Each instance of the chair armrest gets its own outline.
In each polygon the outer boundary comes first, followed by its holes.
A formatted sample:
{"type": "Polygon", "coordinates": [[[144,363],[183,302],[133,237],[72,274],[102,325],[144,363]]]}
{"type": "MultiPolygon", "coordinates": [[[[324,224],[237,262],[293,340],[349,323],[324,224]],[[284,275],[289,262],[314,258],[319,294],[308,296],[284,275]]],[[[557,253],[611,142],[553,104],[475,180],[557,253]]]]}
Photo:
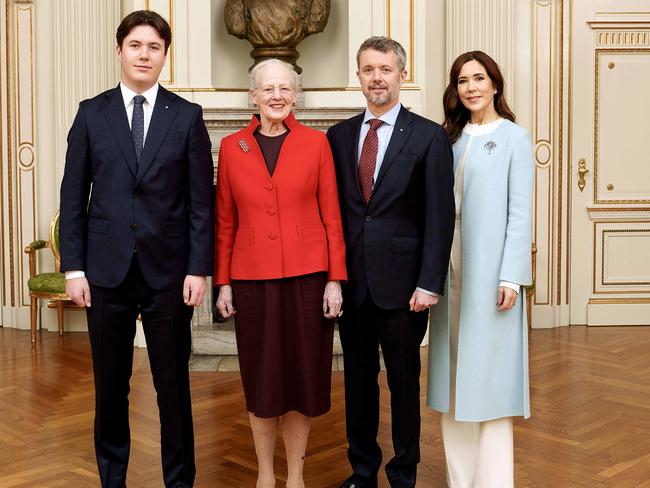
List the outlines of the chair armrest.
{"type": "Polygon", "coordinates": [[[31,254],[38,250],[46,248],[50,247],[49,246],[49,241],[41,240],[35,240],[25,247],[24,252],[27,254],[31,254]]]}
{"type": "Polygon", "coordinates": [[[29,255],[29,261],[30,279],[36,275],[36,251],[42,249],[49,247],[50,245],[49,241],[41,240],[36,240],[25,247],[24,252],[29,255]]]}

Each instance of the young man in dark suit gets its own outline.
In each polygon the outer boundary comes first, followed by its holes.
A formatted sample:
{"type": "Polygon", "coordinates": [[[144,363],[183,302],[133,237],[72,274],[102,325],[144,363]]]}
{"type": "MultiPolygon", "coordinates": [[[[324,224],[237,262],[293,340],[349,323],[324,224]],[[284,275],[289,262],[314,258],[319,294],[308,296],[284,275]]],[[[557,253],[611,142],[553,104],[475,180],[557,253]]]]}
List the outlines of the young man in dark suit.
{"type": "Polygon", "coordinates": [[[192,487],[195,475],[194,448],[188,366],[191,344],[190,324],[194,306],[201,305],[206,289],[206,278],[213,268],[214,224],[211,145],[199,105],[187,102],[157,84],[171,40],[171,28],[159,14],[149,11],[136,11],[125,17],[116,31],[116,52],[122,71],[120,86],[82,102],[69,133],[65,170],[61,188],[61,270],[66,272],[66,292],[76,304],[86,307],[94,370],[96,395],[95,448],[102,487],[125,488],[130,445],[128,402],[136,318],[142,318],[161,421],[161,452],[165,487],[192,487]]]}
{"type": "Polygon", "coordinates": [[[386,465],[387,476],[392,488],[415,487],[419,454],[420,414],[419,382],[420,368],[420,346],[427,328],[428,308],[436,304],[446,278],[454,226],[453,157],[447,135],[438,124],[410,112],[399,103],[400,88],[406,77],[406,55],[400,43],[386,37],[372,37],[364,42],[357,53],[358,77],[367,102],[367,111],[330,128],[328,135],[335,161],[346,245],[348,281],[344,288],[344,315],[338,320],[345,362],[344,368],[348,454],[353,473],[340,488],[375,488],[383,454],[376,440],[379,420],[379,388],[377,379],[380,368],[378,348],[381,344],[391,396],[392,437],[395,455],[386,465]]]}

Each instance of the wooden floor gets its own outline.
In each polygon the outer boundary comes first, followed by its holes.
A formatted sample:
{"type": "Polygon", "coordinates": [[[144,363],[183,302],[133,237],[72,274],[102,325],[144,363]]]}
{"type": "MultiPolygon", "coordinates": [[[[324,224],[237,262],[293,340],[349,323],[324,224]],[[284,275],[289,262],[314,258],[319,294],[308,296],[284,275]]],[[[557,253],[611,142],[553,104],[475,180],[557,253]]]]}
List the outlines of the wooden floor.
{"type": "MultiPolygon", "coordinates": [[[[650,487],[650,328],[598,328],[574,327],[531,332],[531,379],[533,416],[529,421],[515,421],[516,487],[618,487],[650,487]]],[[[98,487],[92,444],[93,390],[87,335],[80,333],[68,333],[61,339],[54,333],[41,333],[36,351],[32,352],[28,332],[0,328],[0,488],[98,487]]],[[[238,372],[193,372],[192,389],[196,437],[197,487],[254,487],[256,464],[238,372]]],[[[159,456],[157,409],[145,350],[136,350],[131,395],[132,447],[128,486],[138,488],[161,488],[162,484],[159,456]]],[[[333,373],[332,410],[314,423],[306,460],[306,484],[308,488],[336,487],[348,474],[344,428],[342,372],[333,373]]],[[[437,413],[423,407],[422,456],[417,487],[444,487],[444,463],[437,413]]],[[[383,395],[380,440],[386,458],[391,454],[387,395],[383,395]]],[[[285,479],[284,458],[279,442],[276,462],[278,479],[285,479]]],[[[379,487],[389,486],[382,471],[379,487]]],[[[385,391],[385,375],[380,378],[385,391]]]]}

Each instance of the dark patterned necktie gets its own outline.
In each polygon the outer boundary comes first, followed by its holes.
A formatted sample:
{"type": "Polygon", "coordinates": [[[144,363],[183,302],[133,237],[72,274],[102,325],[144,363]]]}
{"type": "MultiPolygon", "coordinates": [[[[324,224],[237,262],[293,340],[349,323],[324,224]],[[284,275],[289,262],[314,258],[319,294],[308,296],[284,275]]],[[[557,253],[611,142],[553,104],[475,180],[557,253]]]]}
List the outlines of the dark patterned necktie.
{"type": "Polygon", "coordinates": [[[131,125],[131,129],[136,155],[136,160],[139,164],[143,150],[144,138],[144,117],[143,104],[146,98],[142,95],[136,95],[133,99],[134,104],[131,125]]]}
{"type": "Polygon", "coordinates": [[[365,202],[368,203],[372,192],[373,178],[375,170],[378,150],[378,139],[377,130],[384,122],[378,119],[370,119],[368,122],[370,127],[364,140],[359,161],[359,182],[362,195],[365,202]]]}

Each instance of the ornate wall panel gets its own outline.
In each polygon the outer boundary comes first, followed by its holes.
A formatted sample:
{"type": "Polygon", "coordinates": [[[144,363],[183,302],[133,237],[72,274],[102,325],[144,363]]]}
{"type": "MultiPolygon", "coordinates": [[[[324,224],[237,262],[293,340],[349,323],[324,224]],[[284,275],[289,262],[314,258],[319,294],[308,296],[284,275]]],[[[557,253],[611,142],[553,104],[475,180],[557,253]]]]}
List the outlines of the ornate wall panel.
{"type": "MultiPolygon", "coordinates": [[[[594,135],[595,139],[594,178],[594,203],[599,204],[650,204],[650,159],[645,143],[648,136],[648,125],[647,116],[650,111],[650,96],[645,93],[645,88],[639,89],[635,87],[650,87],[650,48],[637,48],[635,42],[648,36],[649,32],[618,32],[615,37],[629,47],[625,49],[597,48],[595,55],[595,103],[596,125],[594,135]]],[[[607,41],[610,33],[599,32],[596,39],[607,41]]]]}
{"type": "Polygon", "coordinates": [[[34,86],[34,6],[32,1],[15,1],[5,0],[3,7],[3,41],[2,98],[3,136],[2,199],[2,249],[3,325],[14,325],[17,320],[17,312],[21,306],[26,304],[27,294],[25,290],[26,279],[28,275],[28,264],[22,252],[23,246],[33,240],[36,232],[36,210],[35,206],[37,154],[36,143],[34,86]]]}
{"type": "Polygon", "coordinates": [[[557,73],[554,68],[556,39],[555,34],[557,4],[549,1],[539,1],[535,3],[534,18],[534,33],[535,45],[534,78],[535,82],[533,142],[536,165],[534,204],[534,226],[533,239],[537,248],[536,271],[535,305],[550,305],[552,301],[553,278],[552,267],[554,256],[554,248],[552,244],[554,233],[553,205],[557,149],[556,134],[557,129],[554,117],[555,108],[553,102],[556,96],[556,81],[557,73]]]}
{"type": "Polygon", "coordinates": [[[15,20],[15,97],[16,131],[15,135],[16,177],[16,234],[18,246],[16,274],[18,278],[16,284],[19,301],[22,306],[27,306],[29,302],[28,290],[26,290],[26,279],[28,275],[28,260],[26,254],[19,252],[36,237],[36,171],[37,163],[35,143],[34,84],[34,59],[33,55],[34,5],[30,2],[21,2],[14,5],[13,13],[15,20]]]}
{"type": "MultiPolygon", "coordinates": [[[[1,212],[2,292],[3,314],[1,324],[16,327],[29,327],[28,313],[29,299],[26,283],[29,276],[28,261],[23,249],[29,242],[47,235],[50,220],[58,205],[58,183],[62,174],[66,135],[79,101],[114,85],[118,79],[114,53],[114,36],[115,20],[119,20],[119,2],[91,2],[83,0],[59,0],[55,3],[26,0],[4,0],[2,7],[2,94],[0,101],[2,112],[2,170],[0,178],[2,185],[1,212]],[[97,22],[97,18],[108,22],[97,22]]],[[[56,314],[43,310],[43,326],[56,326],[56,314]]],[[[48,269],[52,267],[52,257],[45,252],[39,256],[39,261],[45,261],[48,269]]]]}
{"type": "Polygon", "coordinates": [[[601,242],[600,249],[596,249],[596,262],[600,261],[600,266],[596,281],[596,291],[600,291],[620,287],[626,287],[626,292],[635,291],[646,293],[650,293],[650,260],[635,260],[635,256],[647,255],[650,244],[650,223],[644,221],[643,225],[636,225],[624,224],[617,228],[606,228],[602,225],[595,228],[601,232],[597,240],[601,242]]]}
{"type": "Polygon", "coordinates": [[[645,92],[645,87],[650,86],[650,6],[648,2],[612,2],[596,0],[595,16],[588,22],[593,38],[593,115],[593,186],[587,211],[593,230],[593,248],[592,281],[587,307],[587,321],[588,325],[649,324],[650,311],[650,156],[645,146],[648,136],[647,114],[650,110],[650,98],[645,92]]]}
{"type": "Polygon", "coordinates": [[[567,240],[569,231],[567,179],[566,146],[567,91],[569,70],[565,69],[567,54],[565,47],[568,34],[565,28],[567,13],[564,0],[534,1],[533,10],[533,115],[532,138],[535,158],[534,217],[533,239],[536,248],[535,265],[535,289],[533,297],[533,327],[550,327],[568,324],[568,319],[562,316],[568,298],[568,288],[563,288],[563,283],[567,280],[568,258],[567,240]]]}

